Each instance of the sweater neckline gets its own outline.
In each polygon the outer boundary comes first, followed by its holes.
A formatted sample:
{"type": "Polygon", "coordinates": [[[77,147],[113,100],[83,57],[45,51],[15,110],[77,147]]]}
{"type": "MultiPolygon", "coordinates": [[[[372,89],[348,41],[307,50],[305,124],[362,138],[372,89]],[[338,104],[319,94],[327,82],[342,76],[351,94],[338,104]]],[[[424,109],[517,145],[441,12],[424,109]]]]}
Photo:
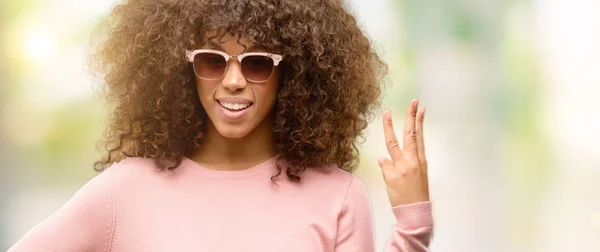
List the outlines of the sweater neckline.
{"type": "Polygon", "coordinates": [[[242,178],[251,177],[262,173],[272,169],[275,165],[275,162],[278,156],[276,155],[255,165],[245,169],[241,170],[219,170],[211,169],[197,163],[184,155],[182,162],[187,165],[194,170],[200,172],[201,176],[205,177],[214,178],[242,178]]]}

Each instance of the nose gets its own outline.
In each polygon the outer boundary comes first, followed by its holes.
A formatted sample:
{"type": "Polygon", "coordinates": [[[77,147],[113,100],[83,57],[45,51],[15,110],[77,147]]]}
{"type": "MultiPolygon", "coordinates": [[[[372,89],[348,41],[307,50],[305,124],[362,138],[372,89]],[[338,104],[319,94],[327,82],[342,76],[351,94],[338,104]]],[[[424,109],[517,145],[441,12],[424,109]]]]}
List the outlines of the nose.
{"type": "Polygon", "coordinates": [[[245,78],[242,73],[241,68],[241,67],[238,61],[233,59],[228,62],[228,67],[224,77],[222,81],[222,85],[226,88],[232,91],[236,91],[245,88],[247,84],[245,78]]]}

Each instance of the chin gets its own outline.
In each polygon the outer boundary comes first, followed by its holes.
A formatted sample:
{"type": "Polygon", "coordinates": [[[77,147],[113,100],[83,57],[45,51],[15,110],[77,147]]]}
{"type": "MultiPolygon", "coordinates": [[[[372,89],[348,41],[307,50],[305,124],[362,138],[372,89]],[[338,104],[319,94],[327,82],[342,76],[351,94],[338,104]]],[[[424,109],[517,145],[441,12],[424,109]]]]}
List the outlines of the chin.
{"type": "Polygon", "coordinates": [[[230,125],[226,125],[221,124],[221,125],[216,126],[216,128],[220,135],[221,135],[226,138],[235,139],[243,138],[244,137],[248,135],[252,130],[246,125],[238,125],[234,126],[230,125]]]}

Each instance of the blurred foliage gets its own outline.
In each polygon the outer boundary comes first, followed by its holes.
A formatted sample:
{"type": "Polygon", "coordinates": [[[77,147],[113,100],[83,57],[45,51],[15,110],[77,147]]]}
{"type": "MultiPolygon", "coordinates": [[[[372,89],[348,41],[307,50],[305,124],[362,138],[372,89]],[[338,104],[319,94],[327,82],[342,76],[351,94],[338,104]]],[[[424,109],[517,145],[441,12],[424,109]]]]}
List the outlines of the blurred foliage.
{"type": "MultiPolygon", "coordinates": [[[[61,56],[73,48],[88,43],[90,35],[97,27],[97,23],[90,22],[72,29],[56,30],[55,20],[49,20],[44,23],[37,23],[40,18],[31,14],[43,13],[44,9],[55,3],[46,1],[31,1],[3,0],[1,3],[3,12],[0,32],[3,39],[0,48],[10,64],[5,64],[6,73],[2,78],[6,98],[1,101],[4,117],[1,122],[0,133],[4,133],[7,143],[17,155],[13,157],[24,170],[20,172],[22,183],[49,184],[65,183],[70,184],[79,179],[89,177],[93,170],[92,166],[93,160],[99,156],[95,142],[100,138],[105,111],[99,98],[85,95],[78,99],[74,99],[57,104],[43,104],[51,94],[38,89],[42,85],[57,85],[42,76],[52,70],[46,67],[61,66],[67,63],[83,69],[84,59],[79,62],[61,62],[61,56]],[[40,59],[28,58],[26,50],[33,50],[32,46],[46,46],[42,49],[59,56],[40,59]],[[54,62],[46,62],[49,60],[59,60],[54,62]],[[46,35],[53,35],[49,39],[46,35]],[[29,103],[36,100],[35,104],[29,103]],[[37,36],[32,38],[27,36],[37,36]]],[[[91,85],[90,80],[73,79],[77,77],[64,76],[63,82],[77,82],[77,85],[91,85]]],[[[46,14],[41,17],[55,15],[46,14]]]]}

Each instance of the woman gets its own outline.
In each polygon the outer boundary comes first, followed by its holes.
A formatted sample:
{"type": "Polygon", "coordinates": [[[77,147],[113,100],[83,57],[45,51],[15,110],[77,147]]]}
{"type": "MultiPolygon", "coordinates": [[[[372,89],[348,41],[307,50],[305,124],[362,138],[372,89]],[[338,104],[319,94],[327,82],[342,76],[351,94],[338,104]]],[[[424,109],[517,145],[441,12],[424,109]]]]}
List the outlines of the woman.
{"type": "MultiPolygon", "coordinates": [[[[373,227],[370,203],[364,184],[352,174],[358,161],[357,140],[378,106],[379,83],[387,67],[376,54],[355,20],[337,0],[131,0],[115,7],[110,17],[111,27],[108,38],[94,57],[94,66],[106,79],[109,100],[114,102],[113,114],[105,139],[107,152],[104,158],[96,163],[96,169],[102,172],[87,183],[61,209],[29,232],[8,251],[207,251],[374,251],[373,227]]],[[[391,159],[381,158],[379,162],[383,172],[392,209],[398,221],[384,251],[426,251],[432,236],[433,223],[422,131],[425,110],[414,99],[407,110],[402,147],[394,135],[390,110],[384,113],[384,127],[386,142],[391,159]]]]}

